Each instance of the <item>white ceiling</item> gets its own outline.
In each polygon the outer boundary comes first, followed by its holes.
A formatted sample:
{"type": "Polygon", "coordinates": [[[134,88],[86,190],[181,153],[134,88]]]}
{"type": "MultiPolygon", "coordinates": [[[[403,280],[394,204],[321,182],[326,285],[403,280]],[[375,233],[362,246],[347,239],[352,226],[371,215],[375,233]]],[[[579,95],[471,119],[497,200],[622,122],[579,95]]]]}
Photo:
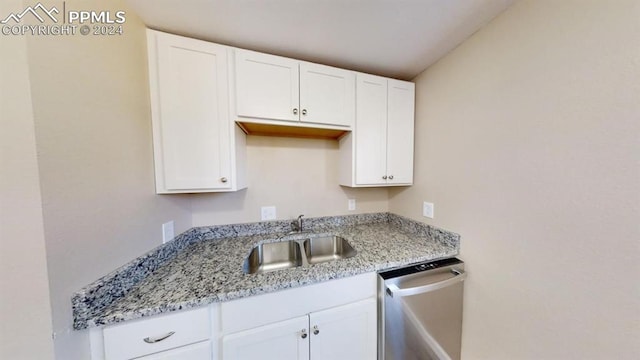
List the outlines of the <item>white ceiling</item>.
{"type": "Polygon", "coordinates": [[[517,0],[181,0],[127,0],[133,9],[149,27],[156,29],[233,46],[401,79],[411,79],[455,47],[517,0]]]}

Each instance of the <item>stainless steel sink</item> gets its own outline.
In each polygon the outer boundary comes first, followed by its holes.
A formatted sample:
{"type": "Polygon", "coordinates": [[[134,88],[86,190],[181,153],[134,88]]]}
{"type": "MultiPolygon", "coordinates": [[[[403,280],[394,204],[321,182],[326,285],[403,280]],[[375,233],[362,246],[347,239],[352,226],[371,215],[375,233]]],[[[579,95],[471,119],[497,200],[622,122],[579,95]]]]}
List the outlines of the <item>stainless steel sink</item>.
{"type": "Polygon", "coordinates": [[[277,270],[297,267],[303,265],[303,258],[301,253],[300,246],[296,241],[285,241],[281,242],[260,244],[253,249],[245,261],[243,268],[245,273],[251,274],[268,272],[277,270]]]}
{"type": "Polygon", "coordinates": [[[337,236],[322,236],[320,237],[300,238],[293,240],[270,243],[263,243],[253,248],[243,265],[244,272],[248,274],[262,273],[292,268],[353,257],[356,255],[356,251],[344,238],[337,236]]]}
{"type": "Polygon", "coordinates": [[[326,236],[324,237],[317,237],[304,240],[304,249],[307,260],[309,264],[314,264],[319,263],[352,257],[356,255],[356,251],[344,238],[337,236],[326,236]]]}

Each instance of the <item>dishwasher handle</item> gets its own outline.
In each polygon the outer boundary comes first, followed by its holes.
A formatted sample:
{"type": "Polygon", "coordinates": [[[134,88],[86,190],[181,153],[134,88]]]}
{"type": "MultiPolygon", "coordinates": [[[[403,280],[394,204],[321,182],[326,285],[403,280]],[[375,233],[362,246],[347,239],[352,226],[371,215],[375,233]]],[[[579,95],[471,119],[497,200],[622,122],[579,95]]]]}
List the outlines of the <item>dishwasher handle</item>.
{"type": "Polygon", "coordinates": [[[396,284],[390,284],[386,285],[388,294],[392,297],[399,297],[410,296],[429,292],[437,290],[454,284],[465,280],[467,276],[466,272],[462,270],[455,269],[451,269],[451,272],[454,276],[448,279],[438,282],[434,283],[410,288],[400,289],[396,284]]]}

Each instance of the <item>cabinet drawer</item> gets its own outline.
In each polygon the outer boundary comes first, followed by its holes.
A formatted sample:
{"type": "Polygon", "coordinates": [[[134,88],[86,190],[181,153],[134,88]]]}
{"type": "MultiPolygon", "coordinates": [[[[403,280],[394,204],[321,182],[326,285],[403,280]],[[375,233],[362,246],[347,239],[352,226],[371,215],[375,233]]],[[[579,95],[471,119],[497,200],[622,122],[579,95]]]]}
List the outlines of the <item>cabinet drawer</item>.
{"type": "Polygon", "coordinates": [[[210,322],[209,307],[199,309],[134,321],[105,328],[103,333],[104,339],[105,359],[110,360],[130,359],[210,339],[210,322]],[[165,336],[173,332],[169,337],[165,336]]]}

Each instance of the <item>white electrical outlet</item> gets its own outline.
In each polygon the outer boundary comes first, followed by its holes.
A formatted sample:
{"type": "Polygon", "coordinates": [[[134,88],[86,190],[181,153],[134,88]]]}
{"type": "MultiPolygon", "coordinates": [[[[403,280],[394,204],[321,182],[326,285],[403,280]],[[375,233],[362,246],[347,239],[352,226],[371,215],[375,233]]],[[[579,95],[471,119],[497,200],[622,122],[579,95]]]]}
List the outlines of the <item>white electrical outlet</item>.
{"type": "Polygon", "coordinates": [[[276,218],[276,207],[274,206],[264,206],[262,207],[261,208],[261,219],[262,221],[269,220],[275,220],[276,218]]]}
{"type": "Polygon", "coordinates": [[[349,211],[353,211],[356,210],[356,199],[348,199],[348,209],[349,211]]]}
{"type": "Polygon", "coordinates": [[[429,202],[425,202],[427,201],[423,202],[423,216],[429,218],[434,218],[434,204],[429,202]]]}
{"type": "Polygon", "coordinates": [[[173,240],[174,236],[174,221],[169,221],[169,222],[162,224],[163,242],[163,244],[168,242],[169,241],[173,240]]]}

